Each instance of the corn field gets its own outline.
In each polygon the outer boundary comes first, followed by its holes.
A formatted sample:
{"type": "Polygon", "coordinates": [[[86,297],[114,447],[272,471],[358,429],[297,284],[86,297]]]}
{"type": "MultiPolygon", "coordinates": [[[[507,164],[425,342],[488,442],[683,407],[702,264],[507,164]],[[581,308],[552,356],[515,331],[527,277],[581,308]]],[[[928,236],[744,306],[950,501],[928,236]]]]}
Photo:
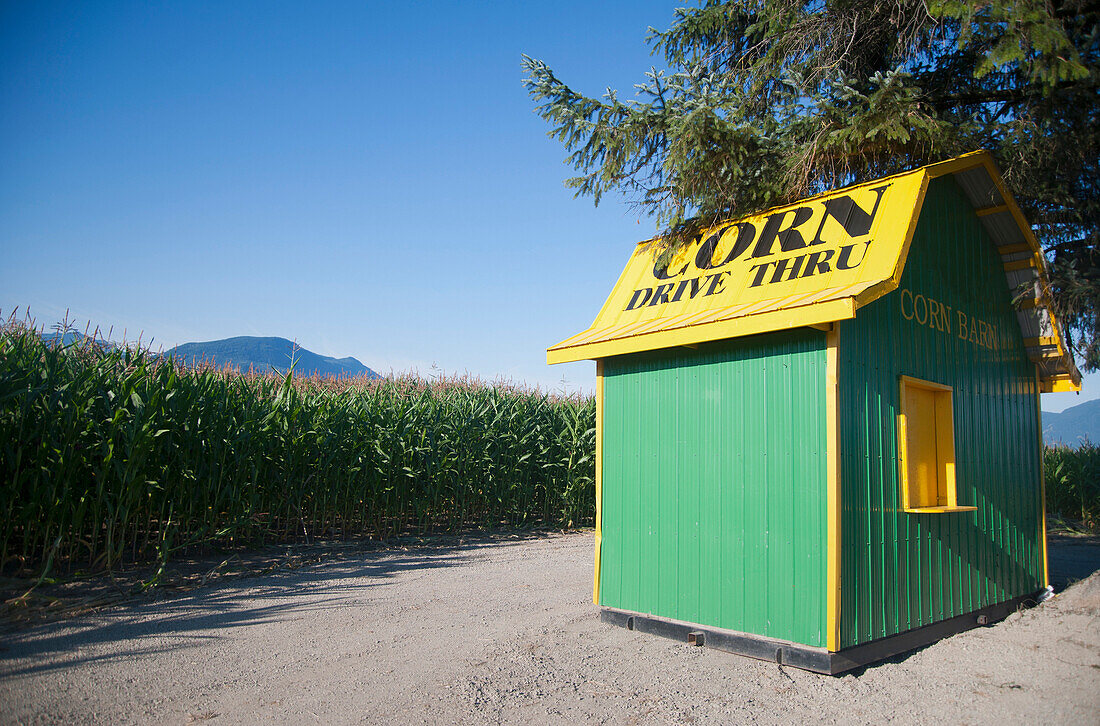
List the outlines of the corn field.
{"type": "Polygon", "coordinates": [[[1100,532],[1100,447],[1087,441],[1077,447],[1055,446],[1046,448],[1043,462],[1046,485],[1046,504],[1048,514],[1080,522],[1088,529],[1100,532]]]}
{"type": "Polygon", "coordinates": [[[457,378],[428,381],[415,378],[322,380],[216,371],[211,367],[183,368],[138,349],[47,345],[31,327],[9,321],[0,332],[0,561],[5,572],[94,571],[129,562],[165,563],[180,549],[232,544],[254,545],[324,538],[378,538],[472,527],[525,526],[571,527],[594,522],[594,401],[457,378]]]}

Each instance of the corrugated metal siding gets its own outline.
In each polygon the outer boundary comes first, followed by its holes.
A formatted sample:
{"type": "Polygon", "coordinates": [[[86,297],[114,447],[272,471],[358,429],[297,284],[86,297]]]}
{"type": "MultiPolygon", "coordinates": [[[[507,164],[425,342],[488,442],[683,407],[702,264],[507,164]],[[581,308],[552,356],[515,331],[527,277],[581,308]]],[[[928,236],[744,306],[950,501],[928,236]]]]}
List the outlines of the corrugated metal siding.
{"type": "Polygon", "coordinates": [[[1027,359],[1000,260],[962,191],[950,177],[930,185],[899,289],[858,311],[855,321],[841,323],[839,356],[841,431],[842,559],[841,647],[855,645],[965,613],[1041,588],[1039,435],[1035,399],[1035,366],[1027,359]],[[958,504],[979,507],[977,512],[911,515],[900,511],[896,427],[900,374],[953,386],[958,504]],[[903,290],[951,306],[948,331],[902,317],[903,290]],[[958,337],[958,310],[995,326],[995,351],[958,337]]]}
{"type": "Polygon", "coordinates": [[[825,644],[826,510],[825,335],[817,330],[800,330],[701,345],[698,350],[679,348],[611,358],[604,360],[603,491],[600,604],[608,606],[820,646],[825,644]]]}

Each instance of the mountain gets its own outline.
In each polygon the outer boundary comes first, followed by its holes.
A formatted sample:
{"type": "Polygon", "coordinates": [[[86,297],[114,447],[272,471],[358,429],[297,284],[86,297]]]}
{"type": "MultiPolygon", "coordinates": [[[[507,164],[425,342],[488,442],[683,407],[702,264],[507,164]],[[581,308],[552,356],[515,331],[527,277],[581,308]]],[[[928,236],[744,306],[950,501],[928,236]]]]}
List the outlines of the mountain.
{"type": "Polygon", "coordinates": [[[1085,402],[1067,409],[1060,413],[1042,412],[1043,434],[1044,442],[1048,444],[1058,443],[1075,446],[1086,439],[1094,443],[1100,443],[1100,399],[1085,402]]]}
{"type": "Polygon", "coordinates": [[[106,350],[113,349],[116,345],[100,338],[93,338],[82,333],[72,330],[62,332],[58,329],[50,332],[42,332],[40,336],[47,344],[53,346],[57,345],[61,346],[80,345],[86,344],[90,341],[100,348],[106,350]]]}
{"type": "Polygon", "coordinates": [[[248,372],[250,368],[258,372],[268,372],[273,368],[284,374],[289,369],[292,353],[297,361],[294,368],[295,375],[331,377],[365,375],[371,378],[381,378],[378,374],[353,357],[337,358],[322,356],[300,347],[296,349],[291,340],[275,337],[240,336],[222,340],[182,344],[166,352],[167,356],[186,364],[202,361],[212,362],[217,368],[234,367],[243,372],[248,372]]]}

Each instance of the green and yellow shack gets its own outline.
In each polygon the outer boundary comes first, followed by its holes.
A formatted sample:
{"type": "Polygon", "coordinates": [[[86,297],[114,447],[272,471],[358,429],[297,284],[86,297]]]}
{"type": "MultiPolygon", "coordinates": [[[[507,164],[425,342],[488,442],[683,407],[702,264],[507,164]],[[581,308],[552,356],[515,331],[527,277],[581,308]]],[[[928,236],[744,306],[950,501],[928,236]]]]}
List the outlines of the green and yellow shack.
{"type": "Polygon", "coordinates": [[[840,673],[1004,616],[1048,587],[1041,459],[1040,392],[1078,390],[1081,379],[1050,307],[1044,254],[987,152],[976,153],[811,198],[711,227],[664,265],[658,262],[652,241],[638,245],[591,327],[547,350],[549,363],[596,360],[597,429],[595,599],[606,622],[825,673],[840,673]]]}

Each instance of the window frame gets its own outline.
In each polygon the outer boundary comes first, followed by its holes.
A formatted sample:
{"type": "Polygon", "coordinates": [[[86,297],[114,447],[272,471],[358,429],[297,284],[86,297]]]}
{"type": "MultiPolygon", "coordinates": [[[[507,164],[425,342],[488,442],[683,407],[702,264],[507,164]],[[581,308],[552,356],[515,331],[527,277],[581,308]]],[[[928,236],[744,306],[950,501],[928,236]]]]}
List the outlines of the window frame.
{"type": "Polygon", "coordinates": [[[973,506],[959,506],[957,498],[956,460],[955,452],[953,408],[953,387],[901,374],[898,379],[900,396],[897,423],[898,449],[901,507],[904,512],[916,514],[931,514],[972,511],[978,510],[973,506]],[[910,416],[907,410],[907,389],[918,389],[932,392],[934,396],[934,422],[936,437],[937,504],[929,505],[914,501],[918,493],[911,490],[909,476],[909,436],[910,416]],[[945,500],[945,504],[938,503],[941,497],[945,500]]]}

